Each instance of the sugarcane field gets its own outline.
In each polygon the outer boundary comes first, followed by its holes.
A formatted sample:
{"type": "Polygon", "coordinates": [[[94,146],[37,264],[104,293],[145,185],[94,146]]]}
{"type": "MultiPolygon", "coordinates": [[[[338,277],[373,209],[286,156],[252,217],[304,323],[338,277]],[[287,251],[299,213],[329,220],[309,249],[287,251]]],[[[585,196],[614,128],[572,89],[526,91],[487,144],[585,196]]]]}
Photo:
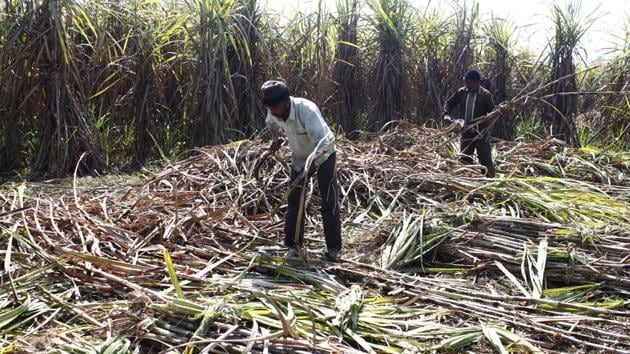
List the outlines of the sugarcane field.
{"type": "Polygon", "coordinates": [[[629,0],[478,1],[382,0],[4,0],[0,8],[0,353],[124,354],[129,353],[630,353],[630,4],[629,0]]]}

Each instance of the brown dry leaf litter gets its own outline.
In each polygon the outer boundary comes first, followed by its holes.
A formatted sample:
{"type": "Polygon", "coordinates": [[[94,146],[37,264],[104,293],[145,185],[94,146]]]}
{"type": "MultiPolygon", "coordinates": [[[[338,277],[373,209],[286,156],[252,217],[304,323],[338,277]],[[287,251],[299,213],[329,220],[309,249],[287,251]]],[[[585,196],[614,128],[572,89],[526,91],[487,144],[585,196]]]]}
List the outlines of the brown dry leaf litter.
{"type": "Polygon", "coordinates": [[[455,160],[458,139],[441,131],[404,125],[390,132],[352,142],[339,138],[338,170],[343,192],[344,263],[322,263],[323,240],[315,186],[308,192],[307,224],[308,262],[282,259],[283,201],[288,186],[289,152],[285,148],[268,160],[261,160],[267,144],[257,139],[198,150],[140,184],[117,183],[110,188],[68,188],[66,193],[44,193],[42,187],[28,184],[0,193],[1,256],[4,260],[0,298],[0,342],[5,351],[115,352],[248,352],[371,352],[386,353],[448,351],[584,352],[589,351],[630,352],[630,231],[629,155],[570,149],[554,140],[496,143],[499,179],[482,179],[478,166],[463,166],[455,160]],[[253,176],[256,164],[261,165],[258,180],[253,176]]]}

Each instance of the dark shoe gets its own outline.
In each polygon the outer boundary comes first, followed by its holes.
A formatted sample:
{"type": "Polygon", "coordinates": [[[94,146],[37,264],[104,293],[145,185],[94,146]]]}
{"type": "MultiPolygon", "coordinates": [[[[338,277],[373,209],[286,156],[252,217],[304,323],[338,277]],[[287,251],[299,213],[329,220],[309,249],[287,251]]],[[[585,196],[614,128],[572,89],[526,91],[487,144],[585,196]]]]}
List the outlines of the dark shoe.
{"type": "Polygon", "coordinates": [[[337,250],[331,250],[326,252],[325,252],[324,256],[326,261],[333,262],[340,262],[341,260],[341,252],[337,250]]]}

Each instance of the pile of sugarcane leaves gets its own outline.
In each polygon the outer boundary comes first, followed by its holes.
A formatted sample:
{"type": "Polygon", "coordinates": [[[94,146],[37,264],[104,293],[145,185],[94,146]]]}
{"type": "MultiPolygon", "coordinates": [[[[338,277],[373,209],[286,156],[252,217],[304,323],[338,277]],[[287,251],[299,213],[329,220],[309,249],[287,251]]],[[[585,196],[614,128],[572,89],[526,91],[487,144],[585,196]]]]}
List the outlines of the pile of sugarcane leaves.
{"type": "Polygon", "coordinates": [[[345,250],[341,264],[322,261],[324,247],[316,182],[306,190],[306,257],[285,259],[282,245],[286,191],[289,186],[290,151],[284,146],[276,155],[265,154],[267,143],[260,138],[197,150],[138,183],[115,182],[97,188],[76,178],[46,183],[6,186],[0,195],[2,282],[0,286],[0,352],[119,353],[314,353],[529,352],[630,352],[630,154],[571,148],[552,138],[535,142],[496,142],[498,178],[481,178],[480,167],[457,163],[457,138],[438,130],[402,125],[393,130],[351,141],[338,137],[338,173],[342,190],[342,216],[345,250]]]}

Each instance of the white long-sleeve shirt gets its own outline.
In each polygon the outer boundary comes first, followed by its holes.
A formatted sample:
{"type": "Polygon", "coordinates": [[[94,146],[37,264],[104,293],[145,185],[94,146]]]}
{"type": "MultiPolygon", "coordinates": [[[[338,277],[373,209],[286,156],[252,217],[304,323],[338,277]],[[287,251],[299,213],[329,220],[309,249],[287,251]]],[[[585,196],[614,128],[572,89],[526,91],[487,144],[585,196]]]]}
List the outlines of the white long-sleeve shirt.
{"type": "Polygon", "coordinates": [[[289,117],[286,121],[280,118],[273,116],[268,109],[266,123],[270,130],[274,142],[283,131],[286,136],[292,152],[292,166],[295,171],[301,171],[304,167],[307,159],[311,153],[317,149],[316,153],[317,158],[312,162],[317,166],[324,162],[335,150],[333,147],[325,151],[328,146],[334,139],[334,135],[323,118],[316,104],[309,100],[302,98],[290,97],[291,104],[289,117]]]}

